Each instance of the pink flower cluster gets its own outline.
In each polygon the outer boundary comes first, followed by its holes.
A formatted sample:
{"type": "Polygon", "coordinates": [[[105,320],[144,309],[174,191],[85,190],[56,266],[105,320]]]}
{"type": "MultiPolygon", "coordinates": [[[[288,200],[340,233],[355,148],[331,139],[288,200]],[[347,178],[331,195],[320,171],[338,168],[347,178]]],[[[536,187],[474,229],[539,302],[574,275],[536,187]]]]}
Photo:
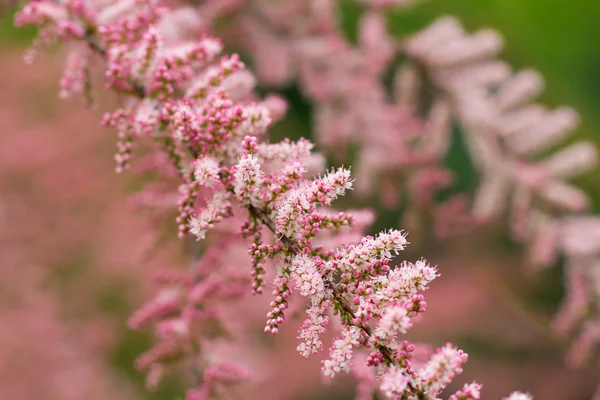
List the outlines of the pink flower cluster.
{"type": "Polygon", "coordinates": [[[578,141],[543,157],[571,133],[578,123],[578,115],[572,108],[563,106],[553,110],[531,102],[541,91],[543,83],[538,73],[531,70],[512,72],[507,64],[494,58],[502,48],[501,38],[493,31],[483,30],[471,35],[465,33],[457,20],[450,18],[442,18],[407,41],[405,45],[406,51],[428,69],[431,78],[452,100],[455,116],[461,122],[472,157],[481,175],[481,182],[473,200],[471,213],[478,221],[489,221],[509,212],[511,233],[516,240],[527,246],[530,264],[535,268],[548,267],[555,264],[560,254],[566,257],[567,295],[555,318],[554,327],[560,332],[575,330],[572,353],[583,347],[589,352],[595,343],[600,342],[600,335],[592,333],[598,317],[595,313],[584,314],[588,308],[594,308],[594,296],[599,293],[597,281],[600,251],[597,240],[600,227],[598,217],[586,214],[589,208],[589,198],[585,192],[568,182],[568,179],[589,171],[597,165],[598,151],[590,142],[578,141]],[[577,330],[575,326],[583,321],[583,329],[577,330]]]}

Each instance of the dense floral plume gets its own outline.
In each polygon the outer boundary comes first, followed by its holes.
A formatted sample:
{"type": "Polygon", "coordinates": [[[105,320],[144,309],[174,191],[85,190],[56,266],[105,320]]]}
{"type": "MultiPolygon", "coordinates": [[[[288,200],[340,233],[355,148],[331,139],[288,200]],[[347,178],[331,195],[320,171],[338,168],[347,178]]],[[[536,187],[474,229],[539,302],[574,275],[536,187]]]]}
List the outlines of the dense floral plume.
{"type": "MultiPolygon", "coordinates": [[[[104,61],[107,88],[122,96],[123,107],[106,115],[102,123],[117,130],[116,172],[129,169],[136,145],[148,147],[159,159],[162,179],[177,184],[176,200],[178,235],[200,241],[204,252],[188,273],[158,272],[156,278],[161,287],[158,295],[129,318],[130,329],[154,326],[158,343],[138,358],[137,367],[147,373],[149,387],[155,387],[168,370],[184,371],[188,400],[222,397],[235,385],[251,378],[251,371],[210,354],[211,342],[226,330],[219,306],[248,292],[270,292],[273,298],[265,319],[265,333],[278,334],[285,326],[293,298],[300,298],[307,315],[298,333],[297,351],[306,358],[325,349],[322,338],[327,329],[340,328],[321,367],[325,377],[351,371],[359,380],[359,399],[378,391],[390,399],[437,399],[466,363],[468,355],[450,343],[439,349],[424,363],[413,362],[414,344],[399,338],[416,323],[415,318],[427,310],[423,293],[439,274],[426,260],[394,262],[394,258],[409,244],[403,231],[391,229],[369,237],[362,234],[373,218],[368,211],[338,212],[330,206],[352,189],[365,194],[380,186],[384,200],[392,206],[400,188],[408,188],[413,206],[434,206],[440,232],[451,232],[452,224],[474,227],[500,214],[507,195],[514,192],[513,227],[516,236],[531,245],[534,262],[548,266],[561,249],[570,259],[571,298],[556,322],[558,329],[569,329],[576,313],[596,295],[585,284],[592,264],[597,268],[598,258],[598,221],[580,214],[587,206],[586,196],[564,180],[589,169],[596,162],[596,151],[587,144],[575,144],[540,162],[531,156],[559,140],[577,124],[576,113],[565,107],[551,112],[528,102],[542,85],[535,72],[512,73],[504,63],[492,59],[501,49],[501,38],[489,30],[468,37],[454,19],[443,19],[401,44],[386,35],[383,11],[388,7],[410,5],[408,0],[366,0],[358,46],[352,47],[339,32],[334,1],[306,2],[284,1],[276,5],[239,1],[205,1],[198,9],[166,7],[153,0],[100,2],[39,0],[26,4],[15,22],[40,26],[36,50],[60,39],[68,48],[60,97],[82,93],[91,100],[90,67],[104,61]],[[312,143],[304,139],[270,144],[266,135],[269,126],[285,114],[286,102],[276,95],[260,99],[253,90],[257,81],[280,85],[298,77],[305,94],[318,104],[315,122],[318,143],[328,148],[361,144],[356,185],[348,167],[324,170],[312,143]],[[434,192],[451,183],[451,174],[440,165],[447,151],[452,117],[463,123],[471,151],[484,178],[470,209],[454,199],[443,205],[434,205],[434,192]],[[223,42],[204,33],[218,16],[239,12],[245,43],[258,71],[256,79],[236,55],[222,56],[223,42]],[[223,268],[214,258],[241,237],[248,242],[249,273],[223,268]],[[390,97],[378,79],[399,50],[410,60],[397,72],[394,94],[390,97]],[[434,83],[437,95],[423,116],[417,104],[421,82],[434,83]],[[588,242],[575,241],[567,231],[587,232],[588,242]],[[274,276],[267,282],[267,269],[274,276]]],[[[449,397],[453,400],[480,399],[481,386],[471,382],[449,397]]],[[[579,350],[598,339],[600,330],[590,322],[582,335],[579,350]]],[[[507,400],[531,399],[529,395],[514,392],[507,400]]],[[[38,50],[26,53],[28,62],[34,59],[38,50]]]]}
{"type": "MultiPolygon", "coordinates": [[[[583,328],[576,334],[571,353],[580,353],[582,346],[589,352],[600,339],[600,335],[593,333],[597,318],[594,296],[598,293],[597,276],[600,251],[597,240],[600,225],[597,216],[587,215],[590,200],[585,192],[568,182],[568,179],[589,171],[597,165],[598,151],[591,143],[583,141],[573,143],[548,155],[548,150],[553,149],[573,131],[579,122],[579,117],[573,109],[565,106],[550,110],[542,105],[530,103],[541,92],[543,81],[539,74],[532,70],[512,72],[509,66],[494,58],[503,46],[499,36],[491,31],[481,31],[468,36],[454,18],[443,18],[409,40],[406,45],[406,50],[430,70],[431,77],[453,101],[456,116],[465,128],[465,135],[476,165],[481,172],[482,180],[473,200],[472,216],[480,221],[488,221],[501,215],[509,209],[511,233],[515,239],[528,247],[529,264],[536,269],[552,266],[561,254],[566,258],[566,297],[555,318],[553,326],[560,333],[572,330],[583,321],[583,328]],[[454,53],[455,60],[445,60],[444,55],[451,45],[462,46],[464,54],[454,53]]],[[[584,360],[576,356],[577,364],[583,364],[584,360]]]]}

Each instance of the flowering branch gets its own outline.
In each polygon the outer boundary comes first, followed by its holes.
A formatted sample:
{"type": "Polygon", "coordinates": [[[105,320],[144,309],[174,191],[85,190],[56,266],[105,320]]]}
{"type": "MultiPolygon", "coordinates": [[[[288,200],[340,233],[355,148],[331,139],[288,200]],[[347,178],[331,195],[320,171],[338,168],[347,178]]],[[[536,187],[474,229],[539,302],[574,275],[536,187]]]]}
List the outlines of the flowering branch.
{"type": "MultiPolygon", "coordinates": [[[[374,387],[391,399],[436,399],[467,362],[467,354],[449,344],[438,350],[424,366],[410,361],[416,346],[406,341],[398,342],[398,337],[412,327],[414,318],[427,308],[422,292],[439,273],[424,260],[391,267],[390,262],[408,243],[403,232],[394,230],[346,242],[345,233],[357,222],[358,216],[331,210],[331,203],[353,187],[349,169],[340,168],[308,180],[312,145],[304,140],[274,144],[259,139],[283,107],[272,99],[258,100],[253,93],[253,79],[236,55],[217,58],[222,49],[221,41],[210,37],[186,41],[181,31],[169,37],[163,26],[176,23],[177,13],[158,7],[153,1],[117,2],[99,10],[80,0],[57,4],[44,0],[26,4],[16,22],[40,25],[42,44],[58,38],[74,45],[75,68],[86,68],[94,52],[106,59],[108,87],[128,97],[124,107],[106,115],[103,123],[118,130],[117,172],[128,168],[134,141],[145,139],[160,147],[179,179],[178,212],[179,236],[193,235],[199,240],[206,239],[208,233],[228,243],[241,235],[219,234],[217,228],[231,222],[242,222],[241,237],[253,239],[248,252],[252,260],[252,288],[255,293],[263,292],[266,262],[274,261],[272,310],[267,314],[266,332],[277,334],[288,310],[292,290],[305,299],[308,316],[299,332],[298,352],[306,357],[323,349],[320,337],[330,323],[330,313],[340,314],[341,334],[332,345],[321,369],[327,377],[351,370],[355,349],[373,349],[366,360],[380,379],[374,387]],[[273,233],[274,241],[263,240],[263,226],[273,233]],[[248,218],[240,217],[238,210],[248,211],[248,218]]],[[[155,322],[159,344],[139,357],[137,366],[148,371],[149,386],[156,386],[166,366],[179,363],[192,378],[186,399],[193,400],[216,397],[234,383],[247,379],[249,374],[237,365],[212,360],[203,353],[215,326],[222,328],[216,310],[219,303],[239,295],[249,280],[234,272],[210,271],[221,252],[219,241],[204,254],[197,269],[181,274],[161,272],[155,278],[168,287],[129,319],[132,330],[155,322]]],[[[70,69],[61,82],[64,92],[82,90],[87,75],[70,69]]],[[[479,399],[479,385],[466,385],[452,399],[479,399]]]]}
{"type": "MultiPolygon", "coordinates": [[[[326,284],[332,291],[334,301],[352,320],[357,319],[353,308],[343,296],[340,292],[335,283],[324,278],[326,284]]],[[[258,219],[274,233],[277,232],[275,224],[271,219],[260,210],[250,205],[248,208],[251,214],[255,215],[258,219]]],[[[376,343],[376,347],[388,365],[393,365],[397,363],[393,356],[394,351],[386,346],[376,343]]],[[[292,254],[297,255],[301,253],[300,247],[292,240],[285,236],[278,238],[287,248],[292,254]]],[[[428,399],[433,398],[428,396],[421,390],[419,390],[412,380],[408,382],[408,386],[411,392],[416,395],[418,399],[428,399]]],[[[360,327],[370,338],[373,334],[372,328],[367,325],[361,325],[360,327]]]]}
{"type": "MultiPolygon", "coordinates": [[[[356,318],[355,313],[353,308],[343,296],[340,292],[335,283],[324,278],[327,286],[332,290],[334,300],[347,315],[353,320],[356,318]]],[[[250,205],[248,208],[251,214],[255,216],[274,233],[277,233],[275,223],[266,215],[260,210],[250,205]]],[[[396,363],[393,357],[393,350],[384,345],[376,344],[377,349],[385,359],[386,363],[392,365],[396,363]]],[[[297,243],[285,236],[281,236],[279,239],[287,248],[292,253],[295,255],[301,254],[301,250],[297,243]]],[[[411,386],[411,391],[416,392],[419,399],[426,399],[425,394],[417,390],[412,382],[408,384],[411,386]]],[[[369,326],[365,325],[361,325],[360,328],[370,337],[372,336],[373,332],[369,326]]]]}

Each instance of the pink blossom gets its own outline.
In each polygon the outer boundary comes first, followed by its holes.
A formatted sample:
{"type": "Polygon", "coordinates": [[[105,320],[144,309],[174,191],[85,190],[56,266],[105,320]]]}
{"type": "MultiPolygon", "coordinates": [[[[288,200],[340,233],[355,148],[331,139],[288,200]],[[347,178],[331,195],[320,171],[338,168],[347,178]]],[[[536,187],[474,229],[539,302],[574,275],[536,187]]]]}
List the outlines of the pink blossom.
{"type": "Polygon", "coordinates": [[[359,340],[362,335],[359,328],[352,326],[342,330],[342,337],[335,340],[333,345],[330,350],[330,358],[324,361],[322,369],[325,376],[333,377],[336,374],[342,371],[349,373],[351,366],[351,361],[353,357],[353,348],[359,345],[359,340]]]}
{"type": "Polygon", "coordinates": [[[476,400],[480,399],[481,391],[481,385],[475,383],[470,384],[465,384],[462,389],[458,391],[451,396],[449,400],[476,400]]]}
{"type": "Polygon", "coordinates": [[[407,387],[409,383],[409,379],[403,371],[397,368],[390,368],[382,375],[381,382],[381,390],[383,394],[387,396],[388,399],[399,399],[403,397],[405,393],[407,387]]]}
{"type": "Polygon", "coordinates": [[[437,350],[436,354],[433,355],[430,360],[422,369],[417,372],[420,386],[427,388],[428,393],[436,395],[441,392],[451,381],[455,375],[462,373],[462,366],[467,360],[467,354],[449,344],[437,350]]]}

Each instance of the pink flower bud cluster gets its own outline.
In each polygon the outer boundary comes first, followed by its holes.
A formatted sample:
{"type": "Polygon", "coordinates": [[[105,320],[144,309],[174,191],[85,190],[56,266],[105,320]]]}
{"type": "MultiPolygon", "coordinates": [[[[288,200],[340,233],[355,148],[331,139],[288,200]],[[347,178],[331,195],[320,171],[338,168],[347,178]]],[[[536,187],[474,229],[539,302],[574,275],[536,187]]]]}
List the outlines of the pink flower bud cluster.
{"type": "MultiPolygon", "coordinates": [[[[167,272],[157,275],[162,287],[157,297],[134,314],[129,321],[132,329],[154,325],[158,343],[137,359],[137,368],[148,371],[149,386],[155,386],[166,370],[182,368],[189,379],[188,400],[219,397],[228,386],[246,379],[248,374],[240,367],[208,357],[211,341],[220,332],[219,305],[250,289],[251,277],[256,294],[261,292],[266,265],[274,269],[272,310],[267,313],[266,331],[276,335],[284,323],[293,292],[305,300],[307,317],[298,334],[298,350],[304,357],[324,349],[321,336],[331,325],[333,316],[339,321],[340,330],[321,369],[327,377],[351,370],[356,352],[365,350],[370,353],[366,364],[374,369],[378,388],[389,399],[433,399],[461,372],[468,355],[448,343],[423,364],[410,361],[415,346],[398,338],[414,324],[413,318],[427,309],[422,293],[439,273],[424,260],[391,264],[408,243],[404,232],[393,229],[352,242],[336,243],[336,234],[347,238],[355,221],[364,226],[369,216],[335,212],[329,207],[354,186],[349,169],[341,167],[310,178],[311,144],[304,140],[273,144],[263,137],[273,118],[286,108],[272,98],[260,102],[252,94],[253,81],[236,56],[217,58],[222,49],[221,42],[211,37],[177,41],[160,31],[171,12],[152,2],[120,0],[105,7],[76,0],[58,4],[43,0],[28,4],[17,18],[18,22],[40,25],[45,36],[59,38],[86,50],[88,61],[97,55],[106,61],[107,87],[124,96],[124,106],[106,116],[104,122],[118,131],[118,171],[128,167],[134,143],[145,143],[168,157],[180,184],[177,204],[179,236],[193,235],[197,240],[205,239],[207,247],[198,267],[184,274],[167,272]],[[228,223],[242,221],[242,227],[225,239],[248,238],[252,272],[241,276],[216,267],[213,256],[224,249],[220,242],[212,240],[218,226],[228,233],[228,223]]],[[[381,21],[369,21],[373,35],[364,39],[376,43],[381,21]]],[[[375,55],[384,61],[388,55],[388,50],[382,47],[375,55]]],[[[325,88],[324,98],[341,87],[325,88]]],[[[322,6],[327,12],[328,2],[312,4],[322,6]]]]}

